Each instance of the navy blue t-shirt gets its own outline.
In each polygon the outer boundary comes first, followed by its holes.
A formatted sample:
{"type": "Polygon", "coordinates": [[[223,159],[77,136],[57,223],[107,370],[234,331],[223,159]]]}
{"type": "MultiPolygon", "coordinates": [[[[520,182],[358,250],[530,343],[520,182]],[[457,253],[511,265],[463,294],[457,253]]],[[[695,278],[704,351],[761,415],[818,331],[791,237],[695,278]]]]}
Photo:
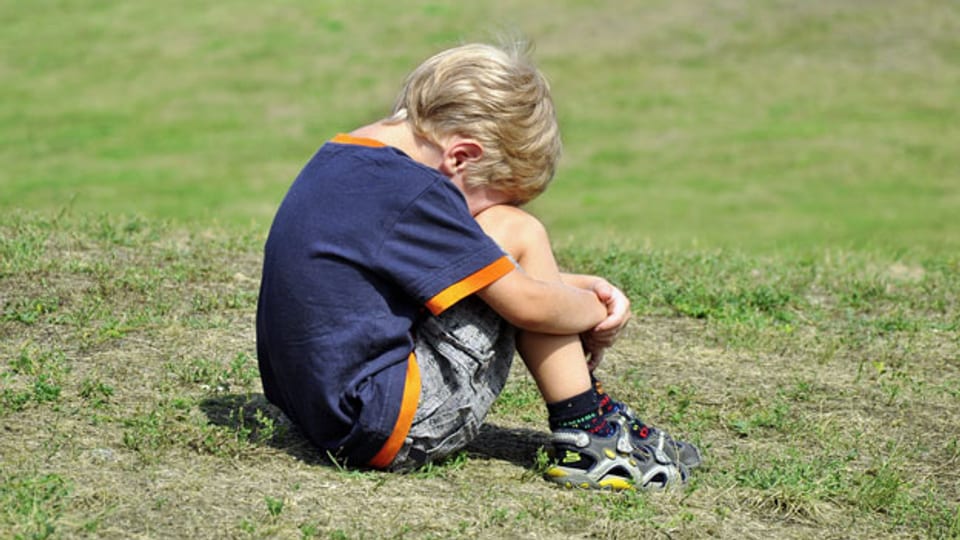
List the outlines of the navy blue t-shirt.
{"type": "Polygon", "coordinates": [[[514,266],[493,240],[486,236],[470,214],[461,192],[442,174],[413,160],[400,151],[371,140],[341,135],[320,148],[293,183],[274,219],[266,244],[257,316],[257,345],[259,365],[266,397],[296,422],[314,444],[355,465],[382,465],[388,441],[402,440],[412,420],[411,402],[414,409],[419,395],[419,379],[413,352],[415,325],[429,311],[436,314],[513,270],[514,266]]]}

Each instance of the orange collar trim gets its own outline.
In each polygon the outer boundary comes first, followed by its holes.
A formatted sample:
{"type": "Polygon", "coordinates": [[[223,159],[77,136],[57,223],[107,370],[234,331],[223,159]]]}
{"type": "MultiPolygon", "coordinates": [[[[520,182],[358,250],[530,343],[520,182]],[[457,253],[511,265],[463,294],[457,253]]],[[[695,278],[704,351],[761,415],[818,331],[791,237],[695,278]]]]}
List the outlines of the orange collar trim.
{"type": "Polygon", "coordinates": [[[332,138],[331,142],[335,143],[355,145],[378,148],[387,146],[387,145],[374,139],[361,137],[357,137],[347,134],[343,134],[341,133],[332,138]]]}

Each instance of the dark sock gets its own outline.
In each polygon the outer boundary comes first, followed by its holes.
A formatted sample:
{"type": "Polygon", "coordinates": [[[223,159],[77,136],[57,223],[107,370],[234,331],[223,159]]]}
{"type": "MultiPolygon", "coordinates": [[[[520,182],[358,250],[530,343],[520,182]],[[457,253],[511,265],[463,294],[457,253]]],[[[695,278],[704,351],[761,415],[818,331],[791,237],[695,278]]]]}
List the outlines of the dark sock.
{"type": "Polygon", "coordinates": [[[620,403],[612,399],[603,389],[602,383],[591,373],[591,381],[599,399],[598,404],[600,410],[603,415],[606,416],[612,413],[620,411],[622,406],[620,403]]]}
{"type": "Polygon", "coordinates": [[[551,430],[564,429],[580,429],[599,436],[606,437],[611,436],[615,430],[614,426],[608,423],[600,409],[599,404],[600,400],[595,388],[591,388],[583,393],[565,400],[547,404],[550,426],[551,430]]]}

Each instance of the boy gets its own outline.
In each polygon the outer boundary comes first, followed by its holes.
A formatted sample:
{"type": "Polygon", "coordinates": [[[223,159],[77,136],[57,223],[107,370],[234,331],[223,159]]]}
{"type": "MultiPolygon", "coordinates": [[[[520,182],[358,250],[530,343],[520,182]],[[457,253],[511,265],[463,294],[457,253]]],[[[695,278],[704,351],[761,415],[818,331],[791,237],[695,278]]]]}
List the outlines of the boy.
{"type": "Polygon", "coordinates": [[[266,243],[257,319],[258,360],[266,397],[286,413],[316,446],[347,465],[406,470],[450,454],[473,439],[507,376],[515,349],[520,354],[546,401],[558,463],[548,470],[547,479],[568,486],[596,488],[662,487],[685,480],[687,467],[700,464],[697,449],[644,425],[623,405],[610,399],[592,378],[592,369],[630,317],[629,303],[623,293],[598,276],[560,274],[542,224],[518,207],[542,193],[553,175],[560,152],[560,138],[547,82],[519,48],[508,50],[477,44],[448,49],[430,58],[410,74],[389,118],[336,137],[319,149],[294,182],[279,209],[266,243]]]}

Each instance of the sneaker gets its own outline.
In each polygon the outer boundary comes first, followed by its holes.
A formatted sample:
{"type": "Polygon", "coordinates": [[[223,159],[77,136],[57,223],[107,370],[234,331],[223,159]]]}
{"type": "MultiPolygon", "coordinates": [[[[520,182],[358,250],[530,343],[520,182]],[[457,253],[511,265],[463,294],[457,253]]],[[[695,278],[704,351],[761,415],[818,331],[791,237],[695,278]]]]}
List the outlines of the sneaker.
{"type": "Polygon", "coordinates": [[[655,448],[665,453],[671,461],[681,464],[687,468],[694,468],[702,464],[702,458],[699,449],[691,443],[675,440],[662,430],[643,424],[628,406],[622,403],[618,403],[617,410],[609,415],[607,419],[622,418],[629,427],[631,438],[635,446],[655,448]]]}
{"type": "Polygon", "coordinates": [[[545,479],[568,488],[623,490],[639,488],[644,489],[662,489],[684,483],[687,477],[686,467],[669,459],[665,453],[655,448],[633,445],[626,426],[620,419],[612,423],[616,428],[615,433],[608,437],[593,435],[585,431],[561,429],[554,432],[552,438],[555,463],[545,471],[545,479]]]}

